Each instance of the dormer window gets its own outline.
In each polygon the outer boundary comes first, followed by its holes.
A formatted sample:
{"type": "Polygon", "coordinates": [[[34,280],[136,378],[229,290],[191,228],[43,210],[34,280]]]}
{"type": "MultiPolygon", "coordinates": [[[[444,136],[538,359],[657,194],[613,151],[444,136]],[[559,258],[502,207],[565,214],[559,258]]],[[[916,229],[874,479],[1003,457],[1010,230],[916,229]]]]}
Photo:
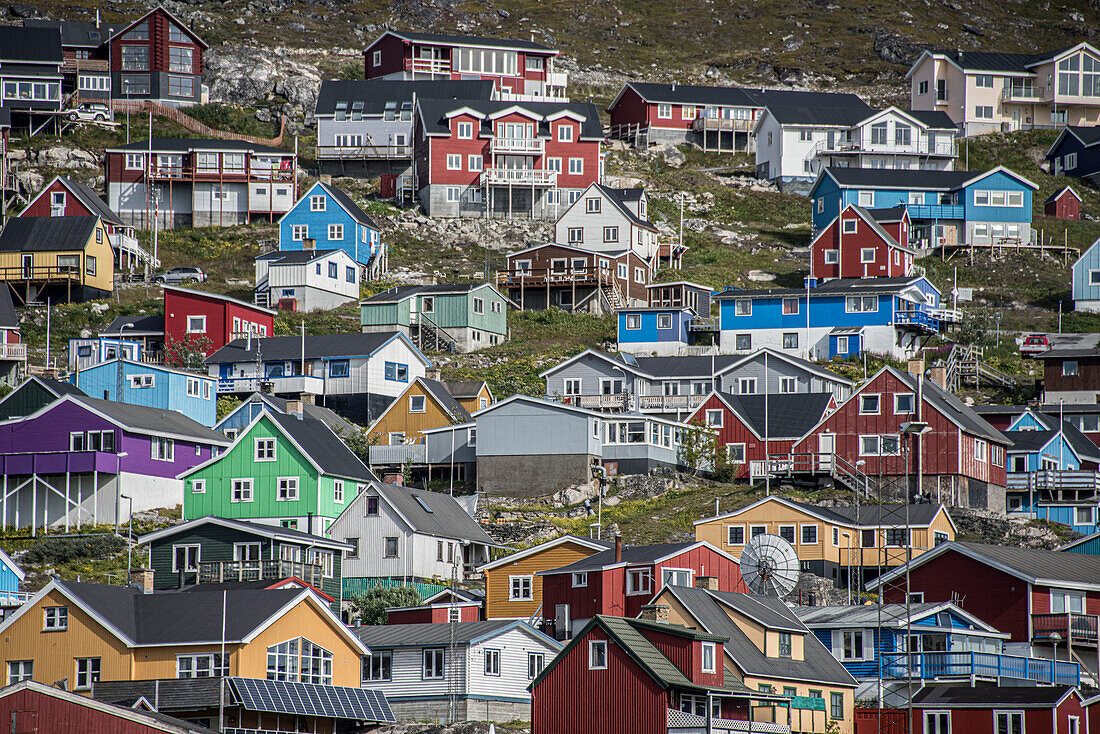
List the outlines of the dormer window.
{"type": "Polygon", "coordinates": [[[778,632],[778,648],[777,653],[779,658],[792,658],[792,637],[790,632],[778,632]]]}

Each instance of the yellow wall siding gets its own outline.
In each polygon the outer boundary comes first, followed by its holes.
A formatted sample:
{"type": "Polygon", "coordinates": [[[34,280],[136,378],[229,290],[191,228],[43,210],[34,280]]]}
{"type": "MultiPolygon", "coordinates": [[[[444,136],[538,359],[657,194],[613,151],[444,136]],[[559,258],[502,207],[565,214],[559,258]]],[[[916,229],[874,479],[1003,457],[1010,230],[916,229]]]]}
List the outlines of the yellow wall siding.
{"type": "Polygon", "coordinates": [[[82,251],[66,251],[0,252],[0,272],[7,273],[2,278],[6,280],[19,281],[24,254],[32,255],[34,259],[33,264],[35,268],[48,268],[55,272],[59,256],[80,255],[80,264],[79,279],[73,284],[81,284],[107,291],[113,290],[113,254],[107,233],[100,221],[82,251]],[[87,274],[87,256],[95,257],[95,275],[87,274]]]}
{"type": "Polygon", "coordinates": [[[483,384],[477,396],[470,398],[462,398],[457,400],[467,411],[471,413],[493,404],[493,401],[487,384],[483,384]],[[483,398],[486,402],[485,406],[480,405],[483,398]]]}
{"type": "MultiPolygon", "coordinates": [[[[538,571],[550,570],[570,564],[594,554],[594,550],[573,542],[567,542],[553,548],[530,555],[513,563],[508,563],[485,572],[486,590],[486,615],[487,619],[504,618],[528,618],[537,611],[542,602],[542,577],[535,575],[538,571]],[[532,591],[533,599],[529,601],[509,601],[510,591],[510,582],[509,577],[515,575],[533,575],[532,591]]],[[[554,612],[543,609],[542,617],[552,617],[554,612]]]]}
{"type": "Polygon", "coordinates": [[[361,663],[360,652],[346,637],[346,632],[342,634],[331,616],[322,612],[303,599],[241,650],[239,664],[239,675],[246,677],[266,678],[268,647],[288,640],[303,637],[333,653],[333,685],[359,687],[361,680],[361,663]]]}
{"type": "Polygon", "coordinates": [[[452,425],[452,420],[420,383],[414,381],[401,396],[397,397],[386,413],[377,421],[371,430],[371,436],[377,436],[380,444],[388,445],[390,433],[403,433],[408,441],[422,442],[424,438],[421,431],[452,425]],[[409,413],[409,398],[414,395],[425,396],[425,413],[409,413]]]}

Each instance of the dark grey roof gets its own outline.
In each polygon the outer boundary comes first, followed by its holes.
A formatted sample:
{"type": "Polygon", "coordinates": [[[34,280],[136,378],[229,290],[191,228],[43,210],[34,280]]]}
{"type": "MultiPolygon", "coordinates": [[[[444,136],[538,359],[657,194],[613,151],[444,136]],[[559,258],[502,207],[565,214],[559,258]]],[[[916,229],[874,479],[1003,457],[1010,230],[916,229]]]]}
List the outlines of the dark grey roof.
{"type": "Polygon", "coordinates": [[[833,397],[831,392],[758,395],[742,395],[722,394],[721,397],[757,435],[771,439],[782,438],[801,438],[822,419],[833,397]]]}
{"type": "Polygon", "coordinates": [[[555,51],[551,47],[531,41],[447,34],[395,31],[388,31],[388,33],[402,39],[419,42],[447,45],[457,45],[478,46],[536,51],[555,51]]]}
{"type": "Polygon", "coordinates": [[[1056,430],[1022,430],[1004,431],[1003,433],[1008,439],[1012,441],[1012,445],[1009,449],[1010,452],[1031,452],[1039,450],[1049,442],[1057,433],[1056,430]]]}
{"type": "MultiPolygon", "coordinates": [[[[896,521],[901,515],[902,504],[885,504],[881,506],[883,520],[880,522],[880,506],[877,502],[869,505],[827,507],[791,500],[785,500],[812,514],[841,523],[858,526],[875,527],[887,522],[896,521]]],[[[909,525],[914,526],[928,526],[938,513],[942,506],[938,504],[910,504],[909,509],[909,525]]]]}
{"type": "MultiPolygon", "coordinates": [[[[337,414],[329,408],[311,403],[303,403],[303,411],[306,416],[323,422],[339,436],[346,434],[350,435],[361,430],[359,426],[337,414]]],[[[254,393],[249,399],[241,403],[238,409],[246,404],[248,400],[267,403],[273,410],[284,413],[288,412],[288,399],[261,393],[254,393]]]]}
{"type": "MultiPolygon", "coordinates": [[[[650,564],[658,559],[678,553],[696,544],[697,540],[688,542],[635,546],[622,545],[621,563],[629,565],[639,565],[650,564]]],[[[538,572],[543,575],[591,571],[598,571],[615,564],[615,551],[613,547],[607,550],[599,552],[568,565],[554,569],[538,572]]]]}
{"type": "Polygon", "coordinates": [[[73,394],[72,400],[90,409],[97,411],[118,422],[126,429],[138,432],[145,432],[178,436],[208,444],[227,445],[229,441],[225,436],[199,423],[177,411],[106,400],[73,394]]]}
{"type": "Polygon", "coordinates": [[[907,210],[907,206],[898,206],[890,208],[860,208],[878,223],[890,223],[902,221],[907,210]]]}
{"type": "MultiPolygon", "coordinates": [[[[871,215],[869,211],[857,205],[852,204],[851,208],[864,219],[883,242],[909,252],[915,252],[906,245],[901,244],[888,232],[883,228],[876,217],[871,215]]],[[[901,217],[897,216],[888,221],[899,221],[901,217]]],[[[890,211],[888,210],[876,210],[879,211],[890,211]]]]}
{"type": "Polygon", "coordinates": [[[421,382],[425,388],[450,415],[453,421],[457,423],[465,423],[471,420],[471,415],[448,390],[445,384],[439,381],[420,377],[421,382]]]}
{"type": "MultiPolygon", "coordinates": [[[[450,644],[453,625],[434,623],[420,623],[418,624],[369,625],[351,629],[353,633],[371,650],[399,647],[427,647],[450,644]]],[[[453,626],[455,644],[465,645],[477,640],[507,631],[521,624],[515,620],[507,619],[495,619],[491,620],[459,622],[453,626]]]]}
{"type": "Polygon", "coordinates": [[[191,531],[194,527],[212,522],[228,526],[242,532],[282,540],[294,541],[309,545],[346,549],[352,548],[349,544],[333,539],[290,528],[241,520],[207,516],[180,523],[142,536],[137,540],[142,544],[191,531]]]}
{"type": "Polygon", "coordinates": [[[759,108],[764,105],[754,97],[762,90],[733,87],[629,82],[625,85],[631,88],[641,97],[648,102],[667,102],[667,103],[759,108]]]}
{"type": "Polygon", "coordinates": [[[98,216],[106,222],[115,225],[124,225],[120,218],[90,186],[80,182],[64,176],[59,176],[58,180],[93,214],[98,216]]]}
{"type": "Polygon", "coordinates": [[[945,56],[961,68],[968,70],[1026,73],[1030,72],[1029,65],[1048,59],[1061,52],[1055,51],[1031,54],[992,52],[982,52],[955,50],[936,50],[931,53],[945,56]]]}
{"type": "Polygon", "coordinates": [[[376,481],[377,477],[373,473],[324,422],[305,415],[301,417],[284,413],[265,411],[268,417],[285,431],[301,448],[304,453],[318,465],[325,474],[365,481],[376,481]]]}
{"type": "MultiPolygon", "coordinates": [[[[811,628],[879,626],[879,605],[875,604],[859,605],[819,606],[795,606],[792,610],[804,625],[811,628]]],[[[881,618],[884,625],[904,625],[906,616],[910,614],[913,620],[918,620],[930,613],[945,606],[945,602],[924,602],[908,604],[886,604],[882,606],[881,618]]]]}
{"type": "Polygon", "coordinates": [[[164,314],[147,315],[121,316],[114,319],[109,325],[99,332],[100,336],[108,337],[113,336],[117,338],[120,330],[127,324],[132,325],[123,334],[124,340],[128,335],[143,334],[164,334],[164,314]]]}
{"type": "MultiPolygon", "coordinates": [[[[742,355],[692,355],[671,357],[651,356],[639,356],[634,358],[638,367],[648,375],[656,377],[712,377],[714,373],[721,371],[743,358],[742,355]]],[[[612,359],[621,363],[619,358],[608,355],[612,359]]]]}
{"type": "Polygon", "coordinates": [[[293,265],[298,265],[311,262],[316,259],[322,258],[339,251],[334,249],[316,250],[304,250],[290,250],[286,251],[278,250],[260,255],[255,259],[267,261],[270,264],[293,265]]]}
{"type": "Polygon", "coordinates": [[[953,541],[947,547],[958,546],[985,557],[994,562],[1015,570],[1025,577],[1062,582],[1085,584],[1096,586],[1100,585],[1100,556],[1080,554],[1069,554],[1057,551],[953,541]]]}
{"type": "Polygon", "coordinates": [[[986,708],[1010,706],[1016,708],[1043,708],[1052,707],[1056,704],[1074,688],[1064,685],[1042,686],[956,685],[927,685],[914,692],[913,705],[920,708],[986,708]]]}
{"type": "MultiPolygon", "coordinates": [[[[1062,421],[1062,433],[1075,452],[1081,460],[1100,463],[1100,449],[1075,425],[1067,421],[1062,421]]],[[[1056,413],[1038,413],[1039,419],[1049,427],[1056,430],[1059,424],[1059,419],[1056,413]]]]}
{"type": "Polygon", "coordinates": [[[64,216],[62,217],[18,217],[9,219],[0,236],[0,251],[13,252],[58,251],[82,251],[92,236],[99,218],[95,216],[64,216]]]}
{"type": "Polygon", "coordinates": [[[59,397],[70,394],[75,395],[86,395],[83,390],[70,383],[42,376],[31,376],[28,380],[36,380],[59,397]]]}
{"type": "Polygon", "coordinates": [[[781,124],[851,126],[874,114],[874,110],[855,94],[780,90],[763,90],[752,95],[763,104],[769,113],[781,124]]]}
{"type": "Polygon", "coordinates": [[[1092,126],[1087,127],[1079,126],[1066,126],[1065,131],[1071,134],[1079,140],[1087,148],[1100,143],[1100,127],[1092,126]]]}
{"type": "Polygon", "coordinates": [[[491,99],[494,87],[492,80],[404,80],[373,79],[369,80],[326,80],[321,83],[314,115],[334,115],[337,102],[347,102],[349,113],[354,103],[362,103],[362,114],[367,115],[380,115],[384,113],[387,103],[397,103],[398,109],[403,102],[411,102],[415,99],[491,99]]]}
{"type": "Polygon", "coordinates": [[[147,151],[151,148],[153,152],[167,151],[172,152],[188,152],[192,150],[212,150],[249,151],[257,153],[272,153],[284,155],[289,155],[290,151],[240,140],[233,140],[198,138],[153,138],[151,142],[147,140],[111,147],[107,151],[147,151]]]}
{"type": "MultiPolygon", "coordinates": [[[[910,277],[878,278],[845,278],[828,280],[809,290],[810,297],[861,294],[885,294],[894,293],[922,279],[923,275],[910,277]]],[[[787,295],[806,295],[806,288],[774,288],[747,290],[729,288],[714,297],[719,300],[752,297],[787,295]]]]}
{"type": "Polygon", "coordinates": [[[373,220],[347,193],[340,189],[322,182],[320,184],[359,224],[366,225],[377,230],[378,226],[373,220]]]}
{"type": "Polygon", "coordinates": [[[687,587],[665,586],[666,590],[680,602],[705,631],[728,638],[724,649],[744,675],[757,675],[794,680],[818,681],[854,687],[857,683],[844,667],[813,634],[797,618],[792,612],[780,610],[783,601],[761,597],[735,598],[742,595],[687,587]],[[738,611],[744,606],[756,614],[781,623],[781,629],[802,629],[804,643],[804,660],[796,660],[765,656],[722,607],[723,603],[738,611]]]}
{"type": "MultiPolygon", "coordinates": [[[[981,417],[954,394],[945,390],[932,380],[923,379],[922,395],[925,400],[968,433],[1001,444],[1010,444],[1010,440],[981,417]]],[[[908,373],[891,368],[895,376],[906,384],[916,393],[918,389],[917,378],[908,373]]]]}
{"type": "Polygon", "coordinates": [[[109,23],[103,22],[98,25],[94,22],[84,21],[35,19],[24,19],[24,27],[39,27],[60,28],[61,42],[64,47],[78,47],[96,48],[104,44],[114,34],[130,25],[129,21],[121,23],[109,23]]]}
{"type": "Polygon", "coordinates": [[[0,26],[0,62],[9,62],[54,63],[60,65],[63,59],[62,44],[62,35],[57,27],[36,27],[32,25],[28,27],[0,26]]]}
{"type": "Polygon", "coordinates": [[[126,681],[104,680],[96,682],[91,696],[98,701],[129,707],[143,697],[151,702],[156,701],[160,711],[191,712],[217,706],[219,701],[219,685],[221,680],[217,678],[189,678],[185,679],[173,679],[126,681]]]}
{"type": "MultiPolygon", "coordinates": [[[[594,104],[586,102],[516,102],[506,101],[422,99],[418,101],[425,129],[428,134],[446,135],[450,133],[450,122],[445,116],[452,111],[463,108],[469,108],[487,116],[500,111],[517,107],[527,110],[533,114],[544,117],[563,111],[569,111],[585,118],[580,124],[580,138],[591,140],[603,139],[603,130],[598,111],[594,104]]],[[[546,122],[540,121],[536,128],[536,137],[549,138],[549,130],[546,122]]],[[[487,118],[481,122],[482,131],[486,134],[490,133],[491,121],[487,118]]]]}
{"type": "MultiPolygon", "coordinates": [[[[133,587],[57,581],[57,583],[88,607],[100,618],[138,645],[164,645],[221,641],[223,592],[191,592],[184,594],[173,592],[146,593],[133,587]]],[[[242,640],[303,591],[299,589],[287,590],[241,591],[227,591],[225,639],[235,641],[242,640]]]]}
{"type": "MultiPolygon", "coordinates": [[[[255,361],[259,355],[264,361],[283,361],[300,359],[302,355],[302,340],[299,336],[262,337],[251,341],[251,351],[246,348],[248,343],[246,339],[237,339],[218,350],[206,360],[208,364],[248,362],[255,361]]],[[[358,333],[307,335],[304,340],[305,358],[310,359],[320,359],[368,356],[398,334],[398,332],[376,332],[372,333],[358,333]]]]}
{"type": "Polygon", "coordinates": [[[760,595],[731,592],[712,591],[712,595],[725,605],[771,629],[804,633],[806,629],[792,609],[781,599],[760,595]]]}
{"type": "Polygon", "coordinates": [[[480,392],[482,386],[486,384],[484,381],[443,381],[441,383],[450,394],[455,397],[461,399],[465,399],[476,398],[480,392]]]}
{"type": "Polygon", "coordinates": [[[1096,358],[1100,357],[1100,349],[1094,348],[1055,348],[1035,355],[1033,357],[1037,359],[1096,358]]]}
{"type": "Polygon", "coordinates": [[[641,200],[644,190],[639,188],[628,189],[607,187],[602,184],[596,183],[597,189],[601,191],[632,224],[650,229],[656,230],[655,226],[647,220],[642,219],[631,210],[627,202],[635,202],[641,200]]]}
{"type": "Polygon", "coordinates": [[[980,415],[1002,415],[1017,416],[1027,410],[1027,406],[1015,405],[976,405],[972,408],[980,415]]]}
{"type": "Polygon", "coordinates": [[[457,501],[450,495],[415,488],[376,482],[374,488],[417,532],[432,536],[463,540],[494,546],[499,546],[457,501]]]}
{"type": "Polygon", "coordinates": [[[907,109],[902,112],[916,119],[923,124],[930,128],[944,130],[957,128],[956,124],[944,111],[919,110],[907,109]]]}
{"type": "Polygon", "coordinates": [[[949,171],[914,169],[893,169],[826,167],[825,174],[834,178],[841,186],[860,186],[880,188],[898,188],[929,189],[947,191],[957,188],[967,181],[983,173],[976,171],[949,171]]]}
{"type": "Polygon", "coordinates": [[[395,286],[362,300],[361,303],[377,304],[382,303],[396,303],[416,295],[442,295],[467,293],[486,284],[483,283],[469,283],[467,284],[440,284],[395,286]]]}
{"type": "Polygon", "coordinates": [[[15,308],[11,295],[10,287],[0,287],[0,328],[14,329],[19,327],[20,321],[20,317],[15,308]]]}
{"type": "MultiPolygon", "coordinates": [[[[1052,203],[1061,198],[1064,193],[1068,192],[1080,202],[1081,198],[1071,186],[1066,186],[1051,194],[1044,202],[1044,205],[1052,203]]],[[[1100,140],[1099,136],[1097,140],[1100,140]]]]}

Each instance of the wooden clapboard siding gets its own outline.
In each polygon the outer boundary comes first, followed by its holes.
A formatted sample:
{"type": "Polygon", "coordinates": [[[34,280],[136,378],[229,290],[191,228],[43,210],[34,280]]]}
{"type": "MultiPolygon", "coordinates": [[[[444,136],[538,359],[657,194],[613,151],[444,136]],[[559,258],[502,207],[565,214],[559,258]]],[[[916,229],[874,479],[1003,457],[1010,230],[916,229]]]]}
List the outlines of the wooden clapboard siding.
{"type": "MultiPolygon", "coordinates": [[[[750,525],[766,525],[768,533],[778,534],[780,525],[796,525],[795,548],[801,561],[822,560],[835,563],[840,562],[841,549],[831,543],[832,527],[841,527],[841,532],[853,533],[853,546],[858,545],[858,540],[853,529],[826,522],[820,518],[778,502],[767,502],[746,512],[732,516],[714,519],[696,526],[696,540],[705,541],[739,559],[744,545],[728,545],[729,526],[744,526],[746,543],[750,536],[750,525]],[[801,529],[803,525],[817,525],[817,544],[801,544],[801,529]]],[[[841,545],[845,545],[842,538],[841,545]]]]}
{"type": "Polygon", "coordinates": [[[404,433],[407,442],[421,443],[424,439],[422,431],[446,426],[452,423],[450,416],[427,389],[417,380],[395,399],[380,418],[375,423],[370,432],[371,437],[377,437],[380,444],[389,444],[390,433],[404,433]],[[421,413],[411,413],[410,408],[410,400],[412,396],[425,396],[425,411],[421,413]]]}
{"type": "MultiPolygon", "coordinates": [[[[574,542],[567,542],[552,548],[533,554],[512,564],[507,564],[485,571],[486,589],[486,618],[527,618],[534,614],[542,603],[543,577],[536,575],[540,571],[549,570],[565,566],[594,554],[596,551],[574,542]],[[532,593],[533,597],[531,601],[509,601],[510,589],[509,577],[517,575],[533,575],[532,593]]],[[[548,618],[554,616],[544,609],[541,616],[548,618]]]]}

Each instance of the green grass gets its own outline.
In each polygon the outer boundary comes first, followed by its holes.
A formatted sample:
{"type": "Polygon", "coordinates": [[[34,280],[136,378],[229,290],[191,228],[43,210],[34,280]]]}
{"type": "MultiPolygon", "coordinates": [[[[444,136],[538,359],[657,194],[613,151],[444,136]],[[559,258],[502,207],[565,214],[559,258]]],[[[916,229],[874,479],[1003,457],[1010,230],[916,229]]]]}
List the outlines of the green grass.
{"type": "Polygon", "coordinates": [[[249,108],[232,105],[216,103],[186,107],[186,114],[214,129],[257,137],[274,138],[278,136],[279,130],[279,122],[264,123],[255,118],[255,111],[249,108]]]}

